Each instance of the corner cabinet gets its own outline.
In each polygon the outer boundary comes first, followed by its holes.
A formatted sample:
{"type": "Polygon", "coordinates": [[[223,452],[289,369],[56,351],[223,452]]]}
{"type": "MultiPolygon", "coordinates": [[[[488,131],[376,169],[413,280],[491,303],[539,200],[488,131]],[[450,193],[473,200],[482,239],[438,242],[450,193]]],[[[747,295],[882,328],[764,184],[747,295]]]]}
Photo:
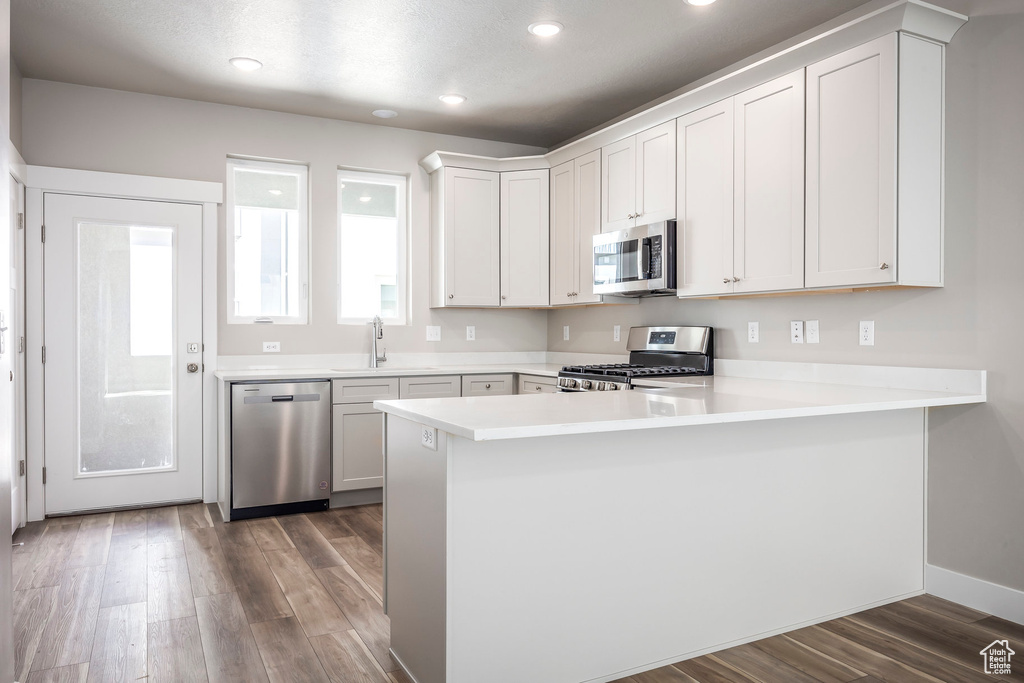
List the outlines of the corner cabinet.
{"type": "Polygon", "coordinates": [[[676,215],[675,194],[676,127],[672,120],[602,148],[601,219],[603,233],[645,224],[674,219],[676,215]]]}
{"type": "Polygon", "coordinates": [[[893,33],[814,64],[807,68],[807,226],[806,287],[837,287],[877,285],[943,286],[942,231],[943,46],[908,34],[893,33]]]}
{"type": "Polygon", "coordinates": [[[601,233],[601,151],[597,150],[551,169],[550,180],[550,264],[550,305],[590,304],[602,302],[601,296],[593,294],[593,235],[601,233]]]}

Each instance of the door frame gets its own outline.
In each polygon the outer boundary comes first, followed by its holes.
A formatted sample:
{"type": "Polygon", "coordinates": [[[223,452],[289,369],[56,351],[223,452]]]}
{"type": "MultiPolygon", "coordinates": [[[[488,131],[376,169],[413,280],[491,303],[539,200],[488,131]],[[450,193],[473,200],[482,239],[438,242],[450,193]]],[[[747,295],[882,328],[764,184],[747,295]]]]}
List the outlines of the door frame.
{"type": "MultiPolygon", "coordinates": [[[[27,387],[26,381],[27,349],[18,347],[18,337],[25,338],[25,285],[26,281],[25,266],[25,222],[27,165],[14,144],[9,142],[10,176],[20,185],[22,222],[21,226],[11,222],[11,243],[13,251],[17,251],[20,242],[20,253],[12,253],[12,259],[17,265],[15,275],[18,302],[11,301],[10,321],[8,325],[12,333],[9,338],[9,345],[12,355],[12,369],[15,373],[15,381],[11,429],[12,448],[11,452],[13,463],[27,459],[26,405],[27,387]]],[[[27,489],[27,472],[23,482],[12,482],[12,495],[18,490],[21,523],[28,521],[27,489]]]]}
{"type": "Polygon", "coordinates": [[[204,502],[217,502],[217,392],[216,388],[218,311],[217,283],[219,227],[217,206],[223,203],[223,183],[28,165],[27,169],[26,196],[26,262],[25,266],[26,294],[27,480],[29,522],[45,518],[45,503],[42,479],[44,459],[43,340],[43,261],[42,238],[43,196],[47,191],[100,197],[186,203],[202,206],[203,335],[201,360],[203,365],[202,458],[204,502]]]}

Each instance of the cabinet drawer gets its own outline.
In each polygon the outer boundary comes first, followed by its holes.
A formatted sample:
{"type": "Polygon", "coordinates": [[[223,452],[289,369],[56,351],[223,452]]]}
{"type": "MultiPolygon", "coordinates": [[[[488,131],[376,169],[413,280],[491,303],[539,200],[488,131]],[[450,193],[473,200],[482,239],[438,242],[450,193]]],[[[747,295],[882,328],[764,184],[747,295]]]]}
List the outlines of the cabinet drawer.
{"type": "Polygon", "coordinates": [[[530,375],[518,375],[518,393],[522,394],[535,393],[558,393],[557,378],[553,377],[530,375]]]}
{"type": "Polygon", "coordinates": [[[503,375],[483,375],[463,376],[462,381],[462,396],[507,395],[514,393],[513,374],[503,375]]]}
{"type": "Polygon", "coordinates": [[[456,375],[448,376],[433,376],[404,378],[400,379],[400,399],[458,397],[462,395],[462,388],[461,377],[456,375]]]}
{"type": "Polygon", "coordinates": [[[332,380],[332,404],[357,403],[365,403],[378,400],[399,398],[399,378],[385,378],[340,379],[332,380]]]}

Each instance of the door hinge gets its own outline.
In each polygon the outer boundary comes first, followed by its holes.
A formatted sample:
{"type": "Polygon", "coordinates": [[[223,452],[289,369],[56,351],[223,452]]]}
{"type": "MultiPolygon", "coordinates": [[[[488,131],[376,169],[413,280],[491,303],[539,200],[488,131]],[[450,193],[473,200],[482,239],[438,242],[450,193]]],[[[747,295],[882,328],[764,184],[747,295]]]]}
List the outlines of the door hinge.
{"type": "Polygon", "coordinates": [[[24,343],[25,339],[22,335],[21,337],[19,337],[18,350],[19,354],[24,352],[24,343]]]}
{"type": "Polygon", "coordinates": [[[46,230],[45,225],[41,225],[41,242],[44,243],[46,242],[46,230]]]}
{"type": "Polygon", "coordinates": [[[47,468],[44,466],[42,469],[42,483],[44,486],[47,482],[47,468]]]}
{"type": "Polygon", "coordinates": [[[17,216],[17,229],[20,229],[19,230],[24,228],[24,213],[18,213],[17,216]]]}
{"type": "Polygon", "coordinates": [[[46,362],[46,348],[44,345],[42,348],[41,359],[42,357],[42,363],[45,364],[46,362]]]}
{"type": "Polygon", "coordinates": [[[19,476],[25,476],[26,472],[26,469],[25,460],[23,459],[19,461],[19,476]]]}
{"type": "Polygon", "coordinates": [[[202,372],[205,373],[205,363],[203,363],[202,366],[202,372]]]}

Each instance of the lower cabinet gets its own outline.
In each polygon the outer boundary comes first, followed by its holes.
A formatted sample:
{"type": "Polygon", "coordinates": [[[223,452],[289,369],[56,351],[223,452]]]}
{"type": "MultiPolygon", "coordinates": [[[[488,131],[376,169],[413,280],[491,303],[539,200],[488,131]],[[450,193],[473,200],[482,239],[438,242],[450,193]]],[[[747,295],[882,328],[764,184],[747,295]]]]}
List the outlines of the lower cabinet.
{"type": "Polygon", "coordinates": [[[372,403],[359,404],[345,404],[333,406],[332,427],[333,491],[341,491],[379,487],[383,486],[383,413],[374,409],[372,403]]]}
{"type": "Polygon", "coordinates": [[[557,384],[557,378],[553,377],[536,375],[526,375],[522,374],[518,376],[518,394],[548,393],[558,393],[560,390],[557,384]]]}
{"type": "Polygon", "coordinates": [[[493,395],[509,395],[515,393],[514,375],[510,374],[500,375],[471,375],[462,377],[462,397],[493,395]]]}

